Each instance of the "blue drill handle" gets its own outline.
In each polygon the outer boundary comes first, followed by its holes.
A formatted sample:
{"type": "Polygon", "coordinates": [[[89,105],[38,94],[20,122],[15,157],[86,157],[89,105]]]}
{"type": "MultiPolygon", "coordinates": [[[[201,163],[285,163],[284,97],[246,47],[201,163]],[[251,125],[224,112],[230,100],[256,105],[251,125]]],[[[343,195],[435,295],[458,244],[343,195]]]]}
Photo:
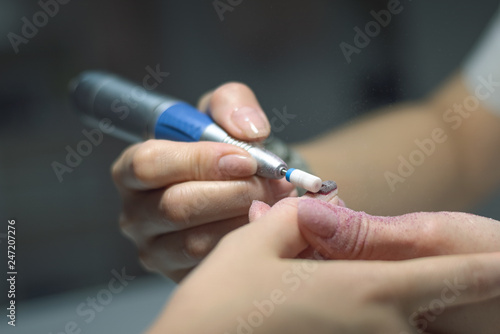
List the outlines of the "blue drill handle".
{"type": "Polygon", "coordinates": [[[72,98],[80,114],[87,123],[94,124],[103,119],[109,119],[116,129],[113,135],[129,141],[135,142],[152,138],[191,142],[199,140],[206,127],[214,123],[210,117],[200,112],[189,104],[168,96],[155,93],[133,83],[111,74],[97,71],[86,71],[74,80],[70,86],[72,98]]]}
{"type": "Polygon", "coordinates": [[[133,142],[153,138],[187,142],[196,142],[201,140],[228,143],[244,149],[256,160],[258,168],[256,174],[267,178],[278,179],[282,178],[288,167],[284,161],[274,154],[266,150],[232,138],[209,117],[188,104],[171,97],[154,93],[114,75],[95,71],[90,71],[83,73],[70,84],[71,96],[79,112],[87,123],[95,124],[105,119],[116,127],[112,135],[133,142]]]}
{"type": "Polygon", "coordinates": [[[208,125],[214,124],[213,120],[207,115],[199,111],[189,104],[182,102],[171,106],[164,111],[159,117],[156,123],[155,130],[155,138],[160,139],[166,139],[175,141],[192,142],[198,142],[208,125]]]}

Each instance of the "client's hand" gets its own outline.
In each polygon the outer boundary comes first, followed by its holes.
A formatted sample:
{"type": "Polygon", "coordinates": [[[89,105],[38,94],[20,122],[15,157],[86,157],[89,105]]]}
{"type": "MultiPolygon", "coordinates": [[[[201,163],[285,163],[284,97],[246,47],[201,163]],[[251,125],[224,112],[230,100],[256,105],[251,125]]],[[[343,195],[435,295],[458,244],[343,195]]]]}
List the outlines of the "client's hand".
{"type": "Polygon", "coordinates": [[[322,261],[298,260],[294,258],[308,247],[307,241],[302,237],[297,222],[297,205],[301,199],[287,199],[280,202],[253,222],[228,234],[198,268],[194,270],[177,290],[166,309],[150,333],[318,333],[418,333],[414,323],[421,320],[420,314],[414,315],[420,308],[435,305],[436,301],[451,302],[456,306],[469,305],[498,297],[500,293],[500,253],[446,256],[393,262],[369,261],[322,261]]]}
{"type": "MultiPolygon", "coordinates": [[[[298,204],[298,219],[300,230],[307,241],[326,259],[387,260],[403,260],[429,256],[486,252],[500,252],[500,222],[491,219],[463,213],[449,212],[425,213],[414,213],[396,217],[376,217],[312,199],[305,199],[298,204]]],[[[458,306],[453,303],[446,303],[440,298],[434,306],[438,309],[431,310],[418,323],[432,332],[461,333],[498,333],[500,326],[500,297],[471,307],[458,306]],[[444,313],[443,305],[448,309],[444,313]]]]}

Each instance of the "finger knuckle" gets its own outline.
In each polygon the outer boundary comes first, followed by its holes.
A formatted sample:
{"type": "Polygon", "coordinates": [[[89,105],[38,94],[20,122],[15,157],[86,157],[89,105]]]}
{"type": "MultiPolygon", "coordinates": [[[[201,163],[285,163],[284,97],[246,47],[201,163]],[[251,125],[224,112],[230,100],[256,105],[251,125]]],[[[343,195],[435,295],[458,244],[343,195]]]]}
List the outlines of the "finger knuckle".
{"type": "Polygon", "coordinates": [[[439,217],[434,214],[429,214],[425,220],[422,224],[422,229],[420,235],[413,241],[417,244],[417,248],[418,248],[427,253],[429,252],[436,255],[441,252],[440,249],[443,250],[447,249],[448,242],[448,238],[446,238],[446,232],[443,227],[443,225],[439,217]]]}
{"type": "Polygon", "coordinates": [[[131,165],[131,169],[134,177],[138,180],[144,183],[147,183],[155,178],[157,174],[159,151],[159,143],[155,140],[149,140],[140,145],[132,157],[131,165]]]}
{"type": "Polygon", "coordinates": [[[188,144],[177,150],[169,155],[170,159],[175,159],[183,162],[183,168],[187,175],[189,175],[189,179],[196,180],[206,180],[219,179],[222,175],[218,168],[216,168],[216,164],[222,156],[226,153],[227,149],[223,144],[208,142],[197,142],[188,144]]]}
{"type": "Polygon", "coordinates": [[[122,180],[124,173],[123,173],[125,165],[124,164],[125,159],[124,158],[136,149],[137,145],[141,145],[142,144],[137,144],[132,146],[127,149],[115,160],[111,166],[111,170],[110,170],[112,178],[115,184],[118,186],[122,185],[122,180]]]}
{"type": "Polygon", "coordinates": [[[190,159],[185,159],[190,162],[189,164],[189,168],[192,172],[192,177],[196,180],[200,180],[205,179],[204,175],[208,173],[204,171],[204,168],[207,164],[211,155],[205,153],[210,152],[211,146],[209,143],[198,143],[201,145],[191,146],[197,148],[191,150],[190,154],[190,159]]]}
{"type": "Polygon", "coordinates": [[[180,229],[188,222],[193,210],[186,195],[186,191],[181,187],[175,187],[168,190],[164,195],[161,200],[159,209],[161,215],[167,224],[168,224],[175,230],[180,229]]]}
{"type": "Polygon", "coordinates": [[[347,239],[351,238],[352,243],[348,245],[346,249],[350,259],[359,259],[370,258],[372,255],[374,250],[368,242],[367,242],[370,231],[370,226],[369,217],[365,214],[360,214],[359,216],[350,218],[348,221],[349,223],[349,229],[340,229],[340,234],[347,234],[347,239]]]}
{"type": "Polygon", "coordinates": [[[184,252],[187,258],[191,260],[202,260],[213,248],[216,241],[213,236],[208,233],[203,233],[194,232],[190,233],[187,233],[184,239],[184,252]]]}
{"type": "Polygon", "coordinates": [[[254,199],[260,200],[264,200],[262,195],[258,194],[258,193],[255,186],[258,181],[255,177],[252,177],[251,181],[243,182],[241,185],[241,189],[239,192],[239,196],[243,202],[244,203],[250,207],[250,206],[254,199]]]}
{"type": "Polygon", "coordinates": [[[274,195],[273,190],[270,184],[268,179],[264,179],[257,176],[253,176],[249,178],[242,181],[238,181],[238,191],[236,196],[239,202],[245,206],[249,208],[254,200],[258,200],[266,203],[272,206],[279,201],[274,195]]]}

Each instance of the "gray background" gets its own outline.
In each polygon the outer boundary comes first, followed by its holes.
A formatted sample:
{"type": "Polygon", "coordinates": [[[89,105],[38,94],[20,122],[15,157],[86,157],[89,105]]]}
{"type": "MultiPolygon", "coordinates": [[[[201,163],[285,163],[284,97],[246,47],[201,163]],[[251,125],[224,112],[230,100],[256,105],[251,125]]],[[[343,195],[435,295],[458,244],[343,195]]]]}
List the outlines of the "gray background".
{"type": "MultiPolygon", "coordinates": [[[[17,220],[18,310],[19,333],[60,331],[76,315],[74,309],[82,300],[97,293],[110,280],[111,270],[126,267],[128,273],[138,276],[102,313],[99,319],[82,328],[84,333],[117,332],[137,332],[151,320],[167,296],[171,283],[157,277],[147,277],[139,264],[134,246],[120,234],[117,223],[121,203],[109,177],[109,165],[128,144],[107,136],[81,164],[60,183],[51,168],[52,161],[64,162],[66,145],[73,147],[84,138],[81,131],[88,128],[79,121],[67,98],[66,87],[69,80],[83,70],[101,68],[140,82],[146,73],[145,67],[158,65],[171,74],[157,89],[194,103],[202,93],[227,81],[241,81],[253,88],[271,118],[273,107],[281,110],[285,105],[289,112],[298,115],[278,136],[291,142],[304,140],[348,122],[378,106],[425,96],[458,68],[498,6],[498,1],[400,1],[404,9],[347,65],[338,45],[344,41],[352,44],[355,26],[363,27],[371,19],[370,11],[385,8],[388,1],[244,1],[220,20],[210,1],[72,1],[60,7],[58,13],[15,55],[7,37],[8,32],[20,34],[23,16],[30,18],[41,9],[37,3],[0,0],[0,205],[1,233],[5,233],[7,218],[17,220]]],[[[493,198],[475,211],[500,220],[497,199],[493,198]]]]}

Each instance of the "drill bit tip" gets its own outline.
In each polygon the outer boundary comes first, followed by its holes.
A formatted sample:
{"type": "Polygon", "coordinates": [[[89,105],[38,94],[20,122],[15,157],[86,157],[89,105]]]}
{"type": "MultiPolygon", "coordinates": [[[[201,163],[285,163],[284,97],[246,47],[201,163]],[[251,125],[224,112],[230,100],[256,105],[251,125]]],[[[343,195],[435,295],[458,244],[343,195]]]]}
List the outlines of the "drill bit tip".
{"type": "Polygon", "coordinates": [[[286,177],[287,181],[288,181],[296,186],[303,188],[311,192],[315,193],[319,191],[322,185],[322,181],[319,177],[298,169],[290,168],[286,173],[286,177]]]}

